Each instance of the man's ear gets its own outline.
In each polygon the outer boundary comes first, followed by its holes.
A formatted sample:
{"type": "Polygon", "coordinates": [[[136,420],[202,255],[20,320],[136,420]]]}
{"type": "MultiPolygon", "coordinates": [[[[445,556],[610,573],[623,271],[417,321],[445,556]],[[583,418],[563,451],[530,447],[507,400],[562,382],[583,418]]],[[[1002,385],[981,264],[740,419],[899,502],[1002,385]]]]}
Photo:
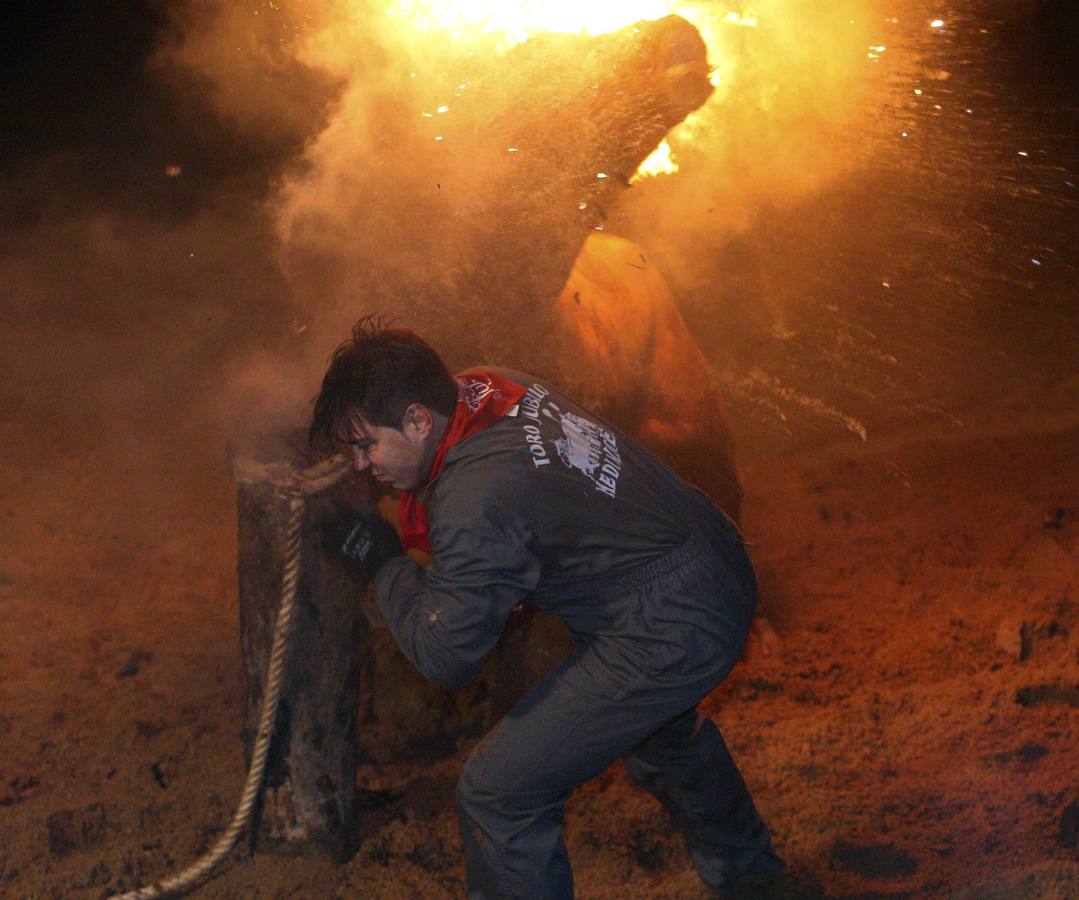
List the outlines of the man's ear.
{"type": "Polygon", "coordinates": [[[411,440],[422,441],[430,435],[434,427],[434,421],[431,412],[425,405],[418,403],[413,403],[405,411],[402,423],[402,433],[411,440]]]}

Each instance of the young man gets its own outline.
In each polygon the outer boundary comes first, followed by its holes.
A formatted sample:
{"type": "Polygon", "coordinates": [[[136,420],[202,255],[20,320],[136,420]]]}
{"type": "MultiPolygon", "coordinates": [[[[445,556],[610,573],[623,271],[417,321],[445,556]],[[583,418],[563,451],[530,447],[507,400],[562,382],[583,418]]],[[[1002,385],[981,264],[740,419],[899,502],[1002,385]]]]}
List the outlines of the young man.
{"type": "Polygon", "coordinates": [[[344,548],[371,577],[384,616],[404,653],[426,677],[448,687],[462,686],[474,676],[517,603],[525,597],[566,621],[578,650],[518,704],[471,753],[459,783],[458,802],[471,898],[571,898],[573,876],[560,832],[568,794],[622,756],[633,780],[657,797],[682,829],[702,879],[720,891],[744,876],[777,874],[784,868],[716,726],[694,709],[737,662],[750,627],[757,593],[754,575],[737,528],[702,494],[678,479],[668,467],[547,383],[508,370],[477,369],[452,377],[435,351],[410,331],[380,329],[363,319],[335,353],[315,405],[311,436],[336,439],[350,446],[355,468],[400,491],[401,544],[391,526],[374,515],[357,522],[344,548]],[[432,554],[426,569],[402,554],[410,546],[432,554]]]}

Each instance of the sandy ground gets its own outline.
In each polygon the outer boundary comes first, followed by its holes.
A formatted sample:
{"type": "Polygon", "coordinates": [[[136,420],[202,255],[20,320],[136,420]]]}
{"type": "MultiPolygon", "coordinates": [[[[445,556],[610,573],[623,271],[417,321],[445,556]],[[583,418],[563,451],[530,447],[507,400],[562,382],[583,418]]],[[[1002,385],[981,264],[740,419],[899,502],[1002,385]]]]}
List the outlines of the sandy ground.
{"type": "MultiPolygon", "coordinates": [[[[848,442],[757,460],[746,466],[745,522],[778,641],[759,642],[703,707],[721,725],[784,855],[798,876],[794,896],[1078,897],[1079,886],[1079,610],[1074,593],[1079,521],[1079,421],[1021,403],[1002,409],[993,428],[913,430],[863,445],[848,442]]],[[[99,897],[178,870],[208,847],[227,822],[242,785],[242,680],[236,607],[234,490],[211,435],[177,434],[177,446],[206,447],[205,457],[117,455],[102,424],[59,409],[54,416],[14,416],[3,423],[0,585],[0,894],[7,897],[99,897]]],[[[454,780],[469,744],[447,759],[369,751],[359,771],[363,841],[346,865],[236,850],[225,870],[198,897],[463,897],[463,870],[452,807],[454,780]]],[[[566,826],[580,898],[705,897],[680,839],[653,800],[634,789],[618,766],[573,796],[566,826]]],[[[1064,378],[1057,409],[1066,409],[1076,386],[1064,378]]]]}

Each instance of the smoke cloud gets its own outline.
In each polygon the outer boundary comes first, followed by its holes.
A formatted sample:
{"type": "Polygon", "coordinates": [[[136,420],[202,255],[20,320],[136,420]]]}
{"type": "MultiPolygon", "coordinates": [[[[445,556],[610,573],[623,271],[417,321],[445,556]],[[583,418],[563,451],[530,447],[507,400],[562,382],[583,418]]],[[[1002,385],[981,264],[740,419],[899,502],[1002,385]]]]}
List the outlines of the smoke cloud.
{"type": "MultiPolygon", "coordinates": [[[[522,44],[504,33],[436,27],[358,0],[286,0],[252,6],[201,0],[177,4],[145,4],[137,43],[125,67],[94,94],[102,108],[82,117],[112,123],[72,144],[41,138],[4,181],[14,199],[5,246],[5,275],[20,287],[13,322],[32,329],[65,323],[54,339],[80,367],[79,391],[118,413],[173,400],[177,388],[202,422],[225,422],[233,409],[275,408],[282,421],[302,420],[328,354],[358,316],[375,312],[429,335],[455,366],[485,361],[539,370],[546,352],[542,297],[553,299],[550,270],[573,261],[567,250],[596,226],[639,242],[671,284],[706,354],[732,377],[745,372],[764,342],[786,334],[793,295],[772,289],[771,265],[748,235],[763,222],[785,220],[859,164],[866,153],[867,98],[881,85],[865,52],[880,31],[867,0],[844,0],[820,11],[786,0],[765,0],[750,10],[719,10],[705,3],[680,7],[708,42],[713,96],[667,137],[679,171],[626,184],[609,138],[627,121],[616,89],[588,107],[589,95],[647,69],[639,55],[624,73],[610,61],[633,55],[601,37],[538,34],[522,44]],[[606,160],[584,183],[570,176],[592,158],[606,160]],[[501,287],[525,284],[521,297],[501,287]]],[[[639,45],[664,47],[647,35],[639,45]]],[[[146,429],[133,425],[136,444],[146,429]]]]}
{"type": "MultiPolygon", "coordinates": [[[[569,168],[580,146],[600,147],[603,137],[563,115],[577,97],[611,75],[589,56],[598,39],[537,34],[523,46],[504,35],[459,27],[450,31],[373,4],[313,0],[248,8],[225,3],[188,5],[172,16],[172,39],[157,52],[155,64],[187,98],[196,98],[250,142],[293,148],[302,134],[304,146],[275,173],[265,206],[275,233],[274,253],[302,340],[289,343],[290,357],[271,363],[262,351],[233,378],[250,389],[275,368],[287,374],[273,379],[275,396],[283,384],[311,386],[328,352],[360,314],[377,313],[426,333],[458,366],[481,360],[542,369],[533,330],[507,327],[515,321],[543,321],[542,304],[499,293],[499,281],[515,285],[538,258],[559,256],[554,247],[515,246],[508,233],[521,218],[585,203],[556,182],[549,161],[562,145],[569,168]],[[537,146],[545,148],[546,169],[520,162],[537,146]],[[486,265],[490,283],[476,285],[474,272],[486,265]]],[[[758,311],[724,310],[721,297],[709,293],[724,246],[768,211],[800,200],[833,181],[850,163],[849,125],[862,109],[866,87],[865,49],[870,29],[866,0],[847,0],[820,11],[784,0],[770,0],[746,14],[717,10],[711,3],[682,8],[708,41],[715,93],[669,137],[679,173],[644,179],[627,191],[617,184],[589,208],[590,224],[632,237],[657,259],[679,296],[695,298],[697,316],[742,315],[743,324],[772,330],[784,314],[760,297],[758,311]]],[[[548,230],[557,244],[567,214],[548,230]]],[[[724,347],[704,347],[722,358],[724,347]]]]}

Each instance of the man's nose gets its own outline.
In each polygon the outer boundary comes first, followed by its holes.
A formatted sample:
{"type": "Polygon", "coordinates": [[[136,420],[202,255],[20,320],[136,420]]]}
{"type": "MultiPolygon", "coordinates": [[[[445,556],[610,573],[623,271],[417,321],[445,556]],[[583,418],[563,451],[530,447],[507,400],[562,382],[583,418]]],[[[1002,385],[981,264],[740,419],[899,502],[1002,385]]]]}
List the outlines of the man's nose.
{"type": "Polygon", "coordinates": [[[358,447],[352,447],[353,464],[355,471],[362,472],[369,466],[370,462],[365,450],[358,447]]]}

